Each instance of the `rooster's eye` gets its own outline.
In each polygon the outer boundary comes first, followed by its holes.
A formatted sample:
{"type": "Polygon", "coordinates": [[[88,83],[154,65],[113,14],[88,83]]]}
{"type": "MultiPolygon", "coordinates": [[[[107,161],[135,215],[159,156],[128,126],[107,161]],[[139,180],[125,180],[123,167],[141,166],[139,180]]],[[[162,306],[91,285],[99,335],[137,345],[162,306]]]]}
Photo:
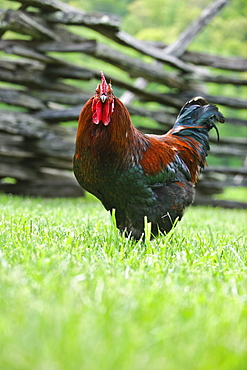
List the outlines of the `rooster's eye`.
{"type": "Polygon", "coordinates": [[[100,93],[100,85],[98,83],[96,90],[95,91],[96,93],[100,93]]]}

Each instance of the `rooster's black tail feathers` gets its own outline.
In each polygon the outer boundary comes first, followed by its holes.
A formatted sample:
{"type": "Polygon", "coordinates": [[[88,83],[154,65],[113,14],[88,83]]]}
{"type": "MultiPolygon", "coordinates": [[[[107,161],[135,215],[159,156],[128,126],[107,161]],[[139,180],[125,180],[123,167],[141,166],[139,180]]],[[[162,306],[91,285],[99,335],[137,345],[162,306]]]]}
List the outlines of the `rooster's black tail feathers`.
{"type": "Polygon", "coordinates": [[[191,130],[191,135],[195,134],[195,128],[197,132],[202,130],[205,134],[205,128],[207,132],[213,128],[216,128],[217,136],[219,142],[219,133],[217,127],[215,123],[217,122],[224,123],[225,121],[224,116],[221,114],[216,106],[208,103],[205,99],[199,96],[200,97],[195,97],[187,102],[181,109],[174,126],[173,134],[176,134],[176,127],[179,133],[183,135],[189,135],[189,131],[191,130]],[[183,126],[187,133],[181,131],[181,126],[183,126]]]}

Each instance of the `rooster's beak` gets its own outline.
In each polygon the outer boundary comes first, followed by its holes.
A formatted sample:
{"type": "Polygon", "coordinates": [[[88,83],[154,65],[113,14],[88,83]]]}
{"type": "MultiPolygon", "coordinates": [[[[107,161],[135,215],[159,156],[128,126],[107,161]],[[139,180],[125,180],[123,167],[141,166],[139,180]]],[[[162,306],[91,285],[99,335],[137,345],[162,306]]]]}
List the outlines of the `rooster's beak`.
{"type": "Polygon", "coordinates": [[[104,102],[108,99],[107,95],[103,94],[100,96],[100,101],[101,99],[102,103],[106,103],[104,102]]]}

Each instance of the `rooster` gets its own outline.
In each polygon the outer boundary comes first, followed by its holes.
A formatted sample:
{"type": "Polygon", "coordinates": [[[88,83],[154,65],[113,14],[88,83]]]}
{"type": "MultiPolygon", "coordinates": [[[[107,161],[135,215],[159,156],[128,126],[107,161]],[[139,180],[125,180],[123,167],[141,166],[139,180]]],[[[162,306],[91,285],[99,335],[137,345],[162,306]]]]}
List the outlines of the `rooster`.
{"type": "Polygon", "coordinates": [[[75,154],[73,160],[73,167],[75,176],[80,185],[99,199],[107,210],[113,211],[114,208],[117,226],[125,236],[129,235],[137,240],[143,237],[145,225],[144,220],[151,223],[152,236],[156,236],[160,232],[165,234],[169,232],[175,223],[182,218],[185,208],[193,202],[195,192],[194,187],[199,178],[200,173],[206,163],[205,159],[209,150],[208,133],[210,129],[215,128],[219,137],[218,131],[215,123],[225,121],[223,116],[215,105],[208,104],[202,97],[196,97],[187,102],[182,108],[172,129],[163,135],[144,134],[136,129],[133,125],[128,111],[124,104],[114,95],[111,84],[107,84],[105,77],[101,72],[101,83],[97,86],[94,96],[89,99],[84,106],[79,116],[75,154]]]}

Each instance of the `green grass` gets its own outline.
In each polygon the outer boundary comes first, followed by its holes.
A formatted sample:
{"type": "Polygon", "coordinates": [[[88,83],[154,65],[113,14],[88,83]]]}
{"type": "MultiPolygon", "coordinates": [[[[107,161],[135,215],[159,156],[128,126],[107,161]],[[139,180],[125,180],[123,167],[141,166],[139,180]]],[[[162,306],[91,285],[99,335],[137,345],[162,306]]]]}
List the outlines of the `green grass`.
{"type": "Polygon", "coordinates": [[[113,370],[220,369],[246,369],[247,357],[247,292],[246,211],[203,208],[189,208],[182,222],[166,237],[159,237],[145,245],[128,240],[119,236],[108,214],[99,203],[90,198],[85,199],[49,200],[13,197],[1,195],[0,291],[0,368],[4,370],[14,369],[19,370],[80,370],[113,370]]]}

